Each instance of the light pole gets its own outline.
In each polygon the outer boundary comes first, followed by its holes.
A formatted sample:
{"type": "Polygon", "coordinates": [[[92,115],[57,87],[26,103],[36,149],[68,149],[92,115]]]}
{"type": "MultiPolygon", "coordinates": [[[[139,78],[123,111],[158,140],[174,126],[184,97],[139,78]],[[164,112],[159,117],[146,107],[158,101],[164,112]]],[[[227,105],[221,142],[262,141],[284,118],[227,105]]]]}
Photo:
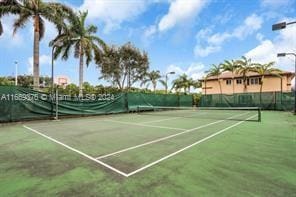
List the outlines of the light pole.
{"type": "MultiPolygon", "coordinates": [[[[279,57],[283,57],[287,55],[294,55],[295,59],[295,63],[294,78],[294,83],[295,81],[294,86],[294,115],[296,115],[296,54],[294,53],[280,53],[276,55],[279,57]]],[[[296,21],[291,21],[293,22],[283,22],[275,24],[272,25],[272,31],[276,31],[278,30],[285,29],[288,25],[295,24],[296,24],[296,21]]]]}
{"type": "Polygon", "coordinates": [[[13,62],[15,63],[15,86],[19,85],[18,84],[18,61],[13,62]]]}
{"type": "MultiPolygon", "coordinates": [[[[62,46],[62,43],[60,42],[55,42],[57,43],[53,43],[52,47],[51,56],[51,96],[52,104],[51,108],[52,106],[51,112],[52,110],[52,114],[53,116],[53,111],[54,105],[53,101],[54,91],[54,52],[56,47],[58,47],[62,46]]],[[[56,102],[56,109],[57,107],[57,101],[58,97],[57,99],[57,92],[55,96],[56,102]]],[[[55,119],[57,119],[58,115],[57,108],[56,110],[56,115],[55,119]]]]}
{"type": "Polygon", "coordinates": [[[173,71],[166,73],[165,78],[166,88],[165,86],[166,90],[166,95],[168,92],[168,75],[173,74],[175,74],[175,72],[173,71]]]}
{"type": "Polygon", "coordinates": [[[296,116],[296,53],[279,53],[278,52],[277,57],[284,57],[288,55],[293,55],[295,59],[295,66],[294,81],[294,113],[296,116]]]}
{"type": "Polygon", "coordinates": [[[272,25],[272,31],[276,31],[279,30],[287,28],[285,27],[292,24],[295,24],[296,22],[296,21],[292,21],[294,22],[290,22],[286,23],[288,22],[283,22],[275,24],[272,25]]]}

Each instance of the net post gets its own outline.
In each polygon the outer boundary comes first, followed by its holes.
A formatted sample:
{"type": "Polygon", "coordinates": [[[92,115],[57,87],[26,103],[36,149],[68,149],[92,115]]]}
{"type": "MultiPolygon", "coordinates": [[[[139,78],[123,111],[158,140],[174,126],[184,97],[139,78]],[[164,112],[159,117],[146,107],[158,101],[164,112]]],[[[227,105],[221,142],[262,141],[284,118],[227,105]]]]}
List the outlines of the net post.
{"type": "Polygon", "coordinates": [[[261,122],[261,108],[259,106],[258,111],[258,122],[261,122]]]}

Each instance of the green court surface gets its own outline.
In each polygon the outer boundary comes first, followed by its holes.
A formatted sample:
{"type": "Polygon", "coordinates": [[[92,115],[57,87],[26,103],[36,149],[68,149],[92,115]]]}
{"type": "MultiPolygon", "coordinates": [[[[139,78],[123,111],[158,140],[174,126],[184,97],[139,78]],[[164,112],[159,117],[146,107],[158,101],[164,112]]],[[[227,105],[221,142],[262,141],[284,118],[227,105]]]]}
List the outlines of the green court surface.
{"type": "Polygon", "coordinates": [[[230,113],[216,112],[218,118],[210,118],[205,111],[191,117],[184,117],[173,114],[148,115],[140,114],[124,114],[65,119],[54,121],[47,120],[8,124],[3,124],[0,128],[0,196],[152,196],[296,196],[296,117],[287,112],[262,111],[262,122],[256,121],[256,112],[247,111],[234,114],[230,113]]]}

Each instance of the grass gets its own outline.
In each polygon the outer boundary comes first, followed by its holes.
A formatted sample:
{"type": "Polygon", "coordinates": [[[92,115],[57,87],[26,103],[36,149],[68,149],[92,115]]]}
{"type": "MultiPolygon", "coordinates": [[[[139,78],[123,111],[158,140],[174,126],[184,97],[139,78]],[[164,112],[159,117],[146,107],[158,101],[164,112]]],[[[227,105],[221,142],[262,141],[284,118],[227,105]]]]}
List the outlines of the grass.
{"type": "MultiPolygon", "coordinates": [[[[296,190],[296,117],[290,113],[280,112],[264,111],[262,115],[262,122],[245,122],[181,153],[128,178],[121,176],[86,158],[22,127],[22,124],[7,125],[0,127],[0,196],[50,196],[54,195],[65,196],[208,196],[295,196],[296,190]]],[[[105,121],[109,116],[78,119],[70,119],[57,122],[48,121],[27,123],[25,124],[64,143],[95,157],[162,137],[182,132],[178,130],[129,125],[105,121]]],[[[126,172],[132,171],[220,130],[236,123],[236,121],[225,121],[214,125],[161,142],[145,146],[102,159],[106,163],[111,164],[126,172]]],[[[149,125],[160,126],[167,126],[188,129],[216,121],[208,119],[180,119],[149,123],[149,125]]],[[[111,116],[115,121],[128,121],[134,123],[146,122],[169,118],[164,117],[127,115],[111,116]]]]}

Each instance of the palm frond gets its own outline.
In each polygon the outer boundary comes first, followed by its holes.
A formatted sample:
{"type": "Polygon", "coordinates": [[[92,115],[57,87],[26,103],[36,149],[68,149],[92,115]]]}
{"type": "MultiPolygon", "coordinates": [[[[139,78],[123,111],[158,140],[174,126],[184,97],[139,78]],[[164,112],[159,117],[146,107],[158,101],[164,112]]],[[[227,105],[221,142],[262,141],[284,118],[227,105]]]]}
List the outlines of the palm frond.
{"type": "Polygon", "coordinates": [[[30,13],[21,13],[18,18],[19,19],[16,19],[13,25],[13,35],[15,35],[18,29],[23,28],[24,28],[25,24],[28,22],[30,17],[31,17],[30,13]]]}
{"type": "Polygon", "coordinates": [[[97,27],[93,25],[89,25],[86,29],[86,32],[89,34],[95,34],[97,31],[97,27]]]}
{"type": "Polygon", "coordinates": [[[16,0],[4,0],[0,1],[0,18],[5,15],[12,14],[16,15],[20,13],[21,8],[19,2],[16,0]]]}
{"type": "Polygon", "coordinates": [[[71,45],[65,45],[67,46],[63,47],[62,54],[62,58],[63,60],[67,60],[69,58],[71,47],[71,45]]]}
{"type": "Polygon", "coordinates": [[[167,85],[165,80],[160,79],[159,81],[162,85],[166,87],[167,85]]]}

